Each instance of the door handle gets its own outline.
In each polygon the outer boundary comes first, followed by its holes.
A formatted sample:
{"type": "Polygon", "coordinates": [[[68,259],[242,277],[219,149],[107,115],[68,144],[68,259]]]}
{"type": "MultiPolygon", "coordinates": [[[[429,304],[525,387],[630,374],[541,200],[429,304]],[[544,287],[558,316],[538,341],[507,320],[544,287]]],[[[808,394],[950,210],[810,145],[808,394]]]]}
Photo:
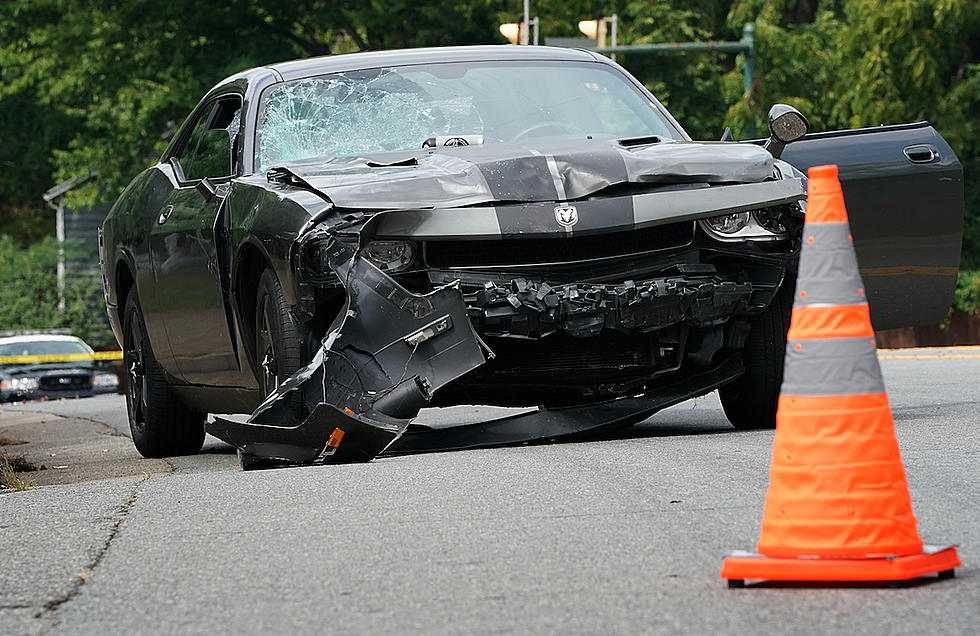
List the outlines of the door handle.
{"type": "Polygon", "coordinates": [[[164,224],[168,219],[173,212],[174,206],[172,205],[167,205],[163,210],[158,219],[158,224],[164,224]]]}
{"type": "Polygon", "coordinates": [[[933,146],[929,144],[918,144],[908,146],[904,148],[904,153],[908,160],[914,163],[931,163],[939,160],[940,156],[938,150],[933,146]]]}

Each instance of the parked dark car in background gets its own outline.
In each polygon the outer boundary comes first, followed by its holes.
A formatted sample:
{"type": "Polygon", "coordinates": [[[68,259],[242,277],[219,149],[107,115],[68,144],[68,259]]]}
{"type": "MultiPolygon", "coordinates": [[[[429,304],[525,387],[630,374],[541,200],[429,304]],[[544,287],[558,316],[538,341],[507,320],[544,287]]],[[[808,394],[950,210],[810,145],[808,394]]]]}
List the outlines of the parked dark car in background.
{"type": "Polygon", "coordinates": [[[420,407],[466,403],[543,407],[526,424],[530,437],[602,424],[631,424],[664,407],[719,388],[726,414],[737,428],[772,427],[775,415],[806,195],[806,167],[838,163],[876,329],[941,322],[955,286],[963,212],[962,168],[949,146],[926,122],[808,135],[805,117],[789,106],[774,106],[766,143],[694,142],[654,96],[614,62],[591,52],[541,47],[463,47],[355,54],[282,63],[246,71],[222,81],[204,97],[181,127],[159,162],[136,177],[109,212],[100,238],[108,313],[130,374],[128,404],[135,446],[147,456],[197,452],[203,440],[205,413],[254,413],[247,423],[218,422],[212,431],[242,449],[244,457],[319,463],[372,458],[404,433],[420,407]]]}
{"type": "Polygon", "coordinates": [[[92,348],[79,338],[69,335],[27,334],[4,337],[0,337],[0,401],[5,402],[45,398],[54,399],[65,397],[85,397],[97,394],[116,393],[119,385],[117,376],[86,357],[94,355],[92,348]],[[9,362],[4,359],[26,357],[25,361],[9,362]]]}

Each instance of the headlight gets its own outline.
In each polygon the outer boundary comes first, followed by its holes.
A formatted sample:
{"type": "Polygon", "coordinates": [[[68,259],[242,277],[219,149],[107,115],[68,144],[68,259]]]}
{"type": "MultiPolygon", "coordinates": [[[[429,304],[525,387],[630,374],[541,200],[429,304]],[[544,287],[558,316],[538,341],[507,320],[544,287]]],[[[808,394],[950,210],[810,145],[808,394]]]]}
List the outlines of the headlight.
{"type": "Polygon", "coordinates": [[[25,377],[23,378],[13,378],[0,382],[0,389],[11,391],[28,392],[36,390],[40,384],[37,377],[25,377]]]}
{"type": "Polygon", "coordinates": [[[788,230],[784,216],[779,210],[771,209],[763,209],[755,211],[754,214],[757,221],[763,228],[775,234],[785,234],[788,230]]]}
{"type": "Polygon", "coordinates": [[[368,243],[364,248],[362,254],[371,262],[385,272],[391,273],[405,270],[413,263],[415,255],[415,246],[411,241],[399,240],[376,240],[368,243]]]}
{"type": "Polygon", "coordinates": [[[115,374],[107,373],[99,373],[94,376],[93,383],[93,387],[118,387],[119,382],[118,378],[115,374]]]}
{"type": "Polygon", "coordinates": [[[789,233],[789,221],[788,212],[785,206],[722,215],[700,220],[698,224],[713,238],[720,241],[741,241],[745,240],[762,241],[773,241],[787,238],[789,233]]]}
{"type": "Polygon", "coordinates": [[[741,212],[709,218],[706,221],[710,228],[716,232],[727,235],[733,234],[744,228],[748,223],[751,215],[747,212],[741,212]]]}

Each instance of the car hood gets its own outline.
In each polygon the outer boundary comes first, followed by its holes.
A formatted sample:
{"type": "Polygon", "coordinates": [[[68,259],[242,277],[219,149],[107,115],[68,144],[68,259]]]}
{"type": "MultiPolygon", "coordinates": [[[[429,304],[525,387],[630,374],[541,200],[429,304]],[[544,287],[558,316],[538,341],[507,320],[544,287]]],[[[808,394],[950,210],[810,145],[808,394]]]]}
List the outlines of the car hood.
{"type": "Polygon", "coordinates": [[[96,372],[96,368],[90,364],[83,362],[78,363],[64,362],[59,363],[8,365],[0,368],[0,373],[8,377],[38,377],[50,375],[81,374],[86,374],[96,372]]]}
{"type": "Polygon", "coordinates": [[[591,140],[584,142],[575,140],[531,145],[502,144],[333,158],[327,161],[294,162],[269,172],[269,179],[307,187],[327,198],[337,207],[371,209],[455,207],[488,203],[566,201],[584,198],[610,187],[630,183],[753,183],[773,177],[773,159],[769,152],[758,146],[736,143],[657,141],[631,147],[615,141],[591,140]]]}

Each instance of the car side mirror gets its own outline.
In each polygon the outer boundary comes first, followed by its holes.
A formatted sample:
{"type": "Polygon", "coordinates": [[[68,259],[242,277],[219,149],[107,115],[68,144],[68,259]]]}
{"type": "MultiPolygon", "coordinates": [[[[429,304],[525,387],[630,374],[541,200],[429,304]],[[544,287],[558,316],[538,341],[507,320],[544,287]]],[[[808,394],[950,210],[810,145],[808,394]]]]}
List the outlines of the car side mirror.
{"type": "Polygon", "coordinates": [[[770,152],[775,159],[780,157],[786,145],[803,137],[809,130],[808,120],[794,107],[784,104],[774,104],[768,114],[768,122],[770,135],[763,147],[770,152]]]}

